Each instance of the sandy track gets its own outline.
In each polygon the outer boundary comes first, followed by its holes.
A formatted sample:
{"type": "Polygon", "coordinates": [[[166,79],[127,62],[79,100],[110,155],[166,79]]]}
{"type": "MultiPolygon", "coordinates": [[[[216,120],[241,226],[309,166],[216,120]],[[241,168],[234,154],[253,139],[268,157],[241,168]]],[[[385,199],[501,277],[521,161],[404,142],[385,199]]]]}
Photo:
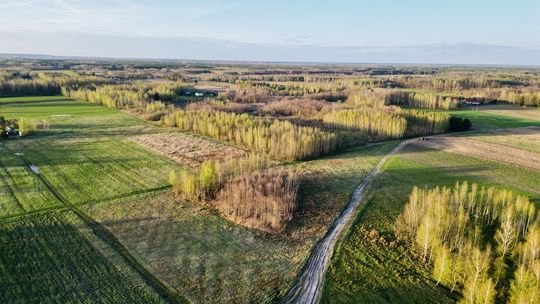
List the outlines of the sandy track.
{"type": "Polygon", "coordinates": [[[390,157],[401,150],[409,141],[404,141],[397,146],[382,159],[379,162],[364,178],[361,183],[355,190],[346,208],[336,220],[326,236],[317,244],[308,260],[304,269],[296,284],[290,289],[288,293],[282,301],[282,303],[300,303],[304,304],[311,303],[318,303],[324,281],[324,277],[333,253],[335,245],[339,237],[352,221],[355,211],[360,204],[364,190],[367,184],[379,173],[382,166],[386,161],[390,157]]]}
{"type": "Polygon", "coordinates": [[[439,136],[427,138],[425,141],[418,141],[414,142],[415,145],[419,145],[439,150],[456,153],[468,155],[479,158],[487,159],[495,161],[533,169],[540,170],[540,154],[527,150],[476,140],[464,137],[460,137],[448,135],[449,136],[439,136]]]}

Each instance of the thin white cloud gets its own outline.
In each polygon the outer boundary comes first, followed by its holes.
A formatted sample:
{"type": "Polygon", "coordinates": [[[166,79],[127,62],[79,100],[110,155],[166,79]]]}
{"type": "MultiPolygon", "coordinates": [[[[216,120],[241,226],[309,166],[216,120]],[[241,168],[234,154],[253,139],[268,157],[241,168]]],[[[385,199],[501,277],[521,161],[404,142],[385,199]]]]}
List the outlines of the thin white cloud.
{"type": "Polygon", "coordinates": [[[180,16],[184,22],[198,18],[202,18],[218,11],[216,9],[208,6],[192,4],[180,5],[175,4],[169,8],[157,7],[131,0],[91,1],[69,0],[1,0],[0,5],[0,28],[7,30],[22,30],[46,32],[65,31],[65,30],[89,33],[136,35],[174,36],[178,27],[180,16]]]}

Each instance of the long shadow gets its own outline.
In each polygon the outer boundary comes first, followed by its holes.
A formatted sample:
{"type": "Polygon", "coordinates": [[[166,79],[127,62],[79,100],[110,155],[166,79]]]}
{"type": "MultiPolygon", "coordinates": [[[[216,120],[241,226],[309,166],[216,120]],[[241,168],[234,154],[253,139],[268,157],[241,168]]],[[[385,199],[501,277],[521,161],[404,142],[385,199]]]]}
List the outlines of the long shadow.
{"type": "MultiPolygon", "coordinates": [[[[103,225],[92,218],[76,206],[68,201],[62,194],[53,187],[43,175],[37,174],[38,178],[42,181],[46,188],[52,193],[55,198],[72,211],[89,227],[90,227],[95,235],[114,249],[133,270],[137,272],[144,281],[150,286],[166,301],[170,303],[187,303],[187,300],[175,290],[166,285],[145,268],[109,230],[103,225]]],[[[26,162],[27,166],[31,165],[23,155],[21,158],[26,162]]]]}
{"type": "Polygon", "coordinates": [[[49,102],[53,103],[53,105],[56,106],[54,103],[59,102],[70,102],[70,105],[79,105],[78,103],[74,102],[76,100],[68,99],[48,99],[46,100],[41,100],[43,101],[37,100],[17,101],[0,101],[0,107],[4,106],[17,105],[23,105],[34,106],[37,104],[41,105],[45,104],[49,102]]]}
{"type": "Polygon", "coordinates": [[[0,303],[10,303],[16,299],[35,303],[46,302],[52,300],[64,302],[93,302],[99,297],[102,301],[107,299],[129,303],[144,303],[156,301],[155,297],[130,275],[116,267],[80,230],[79,226],[70,222],[65,217],[65,212],[56,210],[45,214],[35,214],[31,217],[6,224],[0,223],[0,254],[3,266],[0,276],[0,303]],[[62,273],[70,275],[58,275],[62,273]]]}

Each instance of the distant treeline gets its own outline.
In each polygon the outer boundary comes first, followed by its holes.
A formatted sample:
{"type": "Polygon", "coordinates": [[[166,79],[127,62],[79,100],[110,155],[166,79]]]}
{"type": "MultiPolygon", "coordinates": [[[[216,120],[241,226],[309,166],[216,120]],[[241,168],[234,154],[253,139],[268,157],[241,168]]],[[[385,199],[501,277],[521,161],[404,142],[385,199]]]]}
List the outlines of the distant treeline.
{"type": "Polygon", "coordinates": [[[52,82],[38,78],[37,74],[17,73],[0,73],[0,96],[29,96],[52,95],[60,95],[60,87],[58,83],[52,82]]]}

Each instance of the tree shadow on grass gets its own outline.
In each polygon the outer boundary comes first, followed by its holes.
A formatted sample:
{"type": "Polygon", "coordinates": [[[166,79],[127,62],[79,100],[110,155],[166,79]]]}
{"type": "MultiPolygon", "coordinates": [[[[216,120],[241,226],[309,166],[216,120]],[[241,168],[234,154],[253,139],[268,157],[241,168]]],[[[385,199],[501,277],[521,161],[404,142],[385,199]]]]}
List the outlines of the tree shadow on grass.
{"type": "Polygon", "coordinates": [[[52,212],[47,214],[35,215],[0,224],[0,259],[4,267],[0,273],[0,302],[9,303],[15,300],[27,302],[47,302],[52,300],[60,302],[70,302],[119,301],[129,303],[135,303],[158,302],[157,298],[131,276],[116,266],[105,256],[80,232],[78,227],[64,218],[64,213],[52,212]]]}

